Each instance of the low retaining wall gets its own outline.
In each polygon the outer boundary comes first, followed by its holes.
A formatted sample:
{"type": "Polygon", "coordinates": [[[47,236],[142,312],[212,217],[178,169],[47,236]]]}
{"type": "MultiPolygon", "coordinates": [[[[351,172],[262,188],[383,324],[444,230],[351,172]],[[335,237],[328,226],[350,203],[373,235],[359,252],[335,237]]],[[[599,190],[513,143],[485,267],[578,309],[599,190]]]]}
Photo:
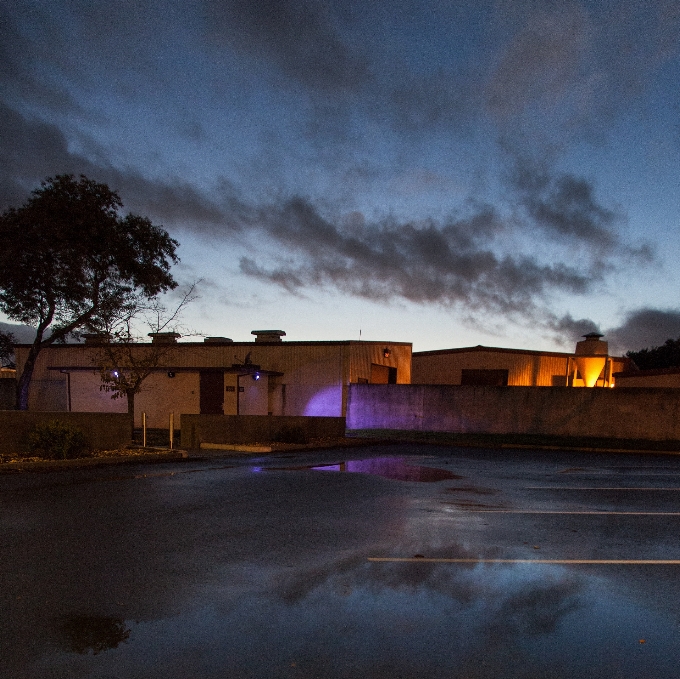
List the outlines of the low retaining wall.
{"type": "Polygon", "coordinates": [[[345,418],[337,417],[326,417],[247,415],[203,415],[181,414],[181,447],[185,449],[198,449],[201,443],[237,444],[250,443],[269,443],[278,439],[283,430],[299,429],[309,438],[332,438],[343,437],[345,433],[345,418]]]}
{"type": "Polygon", "coordinates": [[[17,384],[15,379],[2,378],[4,379],[0,379],[0,410],[10,410],[15,408],[16,402],[16,388],[17,384]]]}
{"type": "Polygon", "coordinates": [[[347,429],[389,429],[491,434],[519,434],[562,437],[586,437],[655,440],[680,440],[680,389],[519,387],[489,387],[437,385],[374,385],[352,384],[349,390],[347,413],[347,429]]]}
{"type": "Polygon", "coordinates": [[[17,452],[24,452],[28,450],[28,435],[37,424],[47,422],[54,419],[72,424],[82,429],[88,444],[92,449],[104,450],[117,448],[131,442],[131,434],[130,419],[127,414],[107,413],[43,412],[0,410],[0,453],[9,454],[17,452]]]}

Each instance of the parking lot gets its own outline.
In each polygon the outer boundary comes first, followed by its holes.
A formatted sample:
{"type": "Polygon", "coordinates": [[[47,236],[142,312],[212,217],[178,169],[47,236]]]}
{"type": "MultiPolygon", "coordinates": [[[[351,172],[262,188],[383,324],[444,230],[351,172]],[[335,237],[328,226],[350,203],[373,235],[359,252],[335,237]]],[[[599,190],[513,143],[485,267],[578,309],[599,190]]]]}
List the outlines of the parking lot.
{"type": "Polygon", "coordinates": [[[14,678],[145,677],[438,677],[455,678],[498,677],[678,677],[680,653],[680,456],[481,449],[395,444],[312,453],[224,458],[51,473],[0,475],[0,675],[14,678]]]}

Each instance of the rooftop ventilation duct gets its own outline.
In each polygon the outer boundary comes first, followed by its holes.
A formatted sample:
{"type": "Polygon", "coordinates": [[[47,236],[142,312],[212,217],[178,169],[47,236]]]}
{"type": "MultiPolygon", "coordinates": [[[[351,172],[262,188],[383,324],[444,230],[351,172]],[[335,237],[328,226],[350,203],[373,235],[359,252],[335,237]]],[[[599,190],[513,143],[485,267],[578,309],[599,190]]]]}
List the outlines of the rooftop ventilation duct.
{"type": "Polygon", "coordinates": [[[89,346],[92,345],[99,345],[106,344],[110,343],[111,339],[111,335],[108,333],[83,333],[82,336],[84,340],[85,345],[89,346]]]}
{"type": "Polygon", "coordinates": [[[286,335],[285,331],[279,330],[254,330],[250,333],[256,336],[255,341],[257,343],[282,343],[282,336],[286,335]]]}
{"type": "Polygon", "coordinates": [[[152,338],[152,344],[175,344],[181,336],[179,333],[171,332],[160,332],[156,333],[149,333],[148,336],[152,338]]]}

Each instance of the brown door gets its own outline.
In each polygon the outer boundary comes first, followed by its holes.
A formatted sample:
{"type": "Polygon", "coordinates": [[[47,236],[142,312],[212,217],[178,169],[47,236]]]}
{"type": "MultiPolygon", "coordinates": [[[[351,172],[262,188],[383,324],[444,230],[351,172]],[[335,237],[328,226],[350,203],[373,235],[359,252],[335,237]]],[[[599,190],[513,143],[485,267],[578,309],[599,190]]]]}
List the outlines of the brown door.
{"type": "Polygon", "coordinates": [[[224,375],[223,371],[211,370],[200,371],[200,414],[223,414],[224,402],[224,375]]]}
{"type": "Polygon", "coordinates": [[[372,363],[371,366],[371,375],[370,382],[373,384],[396,384],[397,380],[397,368],[372,363]]]}

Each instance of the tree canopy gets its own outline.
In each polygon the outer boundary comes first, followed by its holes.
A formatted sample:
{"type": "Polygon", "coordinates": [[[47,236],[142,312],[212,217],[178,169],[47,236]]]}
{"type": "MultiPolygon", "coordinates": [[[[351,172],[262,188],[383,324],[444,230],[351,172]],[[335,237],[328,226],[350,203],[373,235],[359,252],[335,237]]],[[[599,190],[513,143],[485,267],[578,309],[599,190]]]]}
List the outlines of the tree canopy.
{"type": "Polygon", "coordinates": [[[63,341],[72,333],[80,329],[96,330],[109,325],[109,319],[140,297],[150,298],[178,286],[170,272],[171,263],[177,263],[176,249],[178,244],[162,227],[152,224],[148,218],[130,214],[122,215],[122,201],[115,191],[84,176],[58,175],[43,182],[22,207],[5,210],[0,219],[0,308],[10,319],[36,327],[36,336],[19,380],[17,401],[21,409],[27,409],[29,386],[36,358],[41,349],[57,341],[63,341]]]}
{"type": "Polygon", "coordinates": [[[12,360],[13,354],[13,344],[15,343],[15,339],[12,333],[0,331],[0,367],[15,367],[12,360]]]}
{"type": "Polygon", "coordinates": [[[643,349],[635,352],[631,351],[627,352],[626,356],[632,359],[639,369],[657,369],[680,366],[680,337],[677,340],[667,339],[663,345],[656,347],[643,349]]]}

